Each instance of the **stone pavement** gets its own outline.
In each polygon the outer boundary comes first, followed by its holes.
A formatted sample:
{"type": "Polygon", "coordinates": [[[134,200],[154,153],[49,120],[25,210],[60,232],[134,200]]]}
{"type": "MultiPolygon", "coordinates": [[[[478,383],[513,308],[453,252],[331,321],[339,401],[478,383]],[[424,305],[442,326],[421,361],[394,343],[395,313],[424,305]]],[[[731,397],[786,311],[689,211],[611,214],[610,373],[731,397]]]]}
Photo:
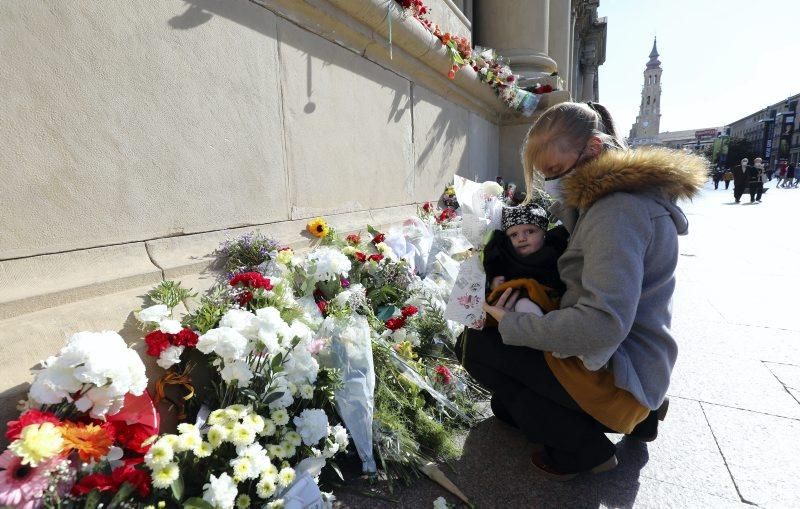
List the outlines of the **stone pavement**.
{"type": "MultiPolygon", "coordinates": [[[[560,484],[537,477],[528,466],[530,447],[519,433],[491,417],[464,436],[464,455],[444,471],[481,508],[574,507],[681,507],[704,508],[755,506],[768,507],[800,507],[800,317],[797,298],[800,287],[800,239],[797,216],[800,211],[800,189],[775,189],[773,180],[761,204],[733,204],[732,191],[715,191],[709,183],[701,196],[683,206],[690,220],[690,235],[681,239],[678,284],[674,304],[674,329],[681,348],[669,392],[672,404],[657,441],[646,445],[618,437],[620,467],[611,472],[560,484]]],[[[338,495],[342,507],[431,507],[433,499],[444,495],[451,504],[456,499],[426,479],[392,495],[399,505],[342,491],[338,495]]]]}

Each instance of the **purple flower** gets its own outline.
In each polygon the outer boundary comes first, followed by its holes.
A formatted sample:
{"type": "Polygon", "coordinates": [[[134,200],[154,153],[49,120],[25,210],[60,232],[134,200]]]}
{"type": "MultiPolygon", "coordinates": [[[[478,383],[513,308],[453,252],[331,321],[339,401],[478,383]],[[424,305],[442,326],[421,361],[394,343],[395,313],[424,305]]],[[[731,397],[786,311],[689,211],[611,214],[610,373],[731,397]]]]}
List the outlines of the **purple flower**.
{"type": "Polygon", "coordinates": [[[341,278],[340,282],[343,289],[344,288],[349,288],[350,284],[350,283],[349,279],[345,278],[341,278]]]}

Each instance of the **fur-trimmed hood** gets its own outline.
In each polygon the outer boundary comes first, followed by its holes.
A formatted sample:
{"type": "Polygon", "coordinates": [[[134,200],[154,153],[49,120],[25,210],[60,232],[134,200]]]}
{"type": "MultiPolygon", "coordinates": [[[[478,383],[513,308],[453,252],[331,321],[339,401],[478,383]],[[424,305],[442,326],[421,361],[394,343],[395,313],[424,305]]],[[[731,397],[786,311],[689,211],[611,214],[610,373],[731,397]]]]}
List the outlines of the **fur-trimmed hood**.
{"type": "Polygon", "coordinates": [[[693,197],[708,179],[708,163],[704,158],[681,151],[657,147],[644,147],[630,150],[607,150],[598,157],[576,168],[563,182],[564,201],[567,206],[585,210],[602,197],[615,192],[654,192],[671,201],[678,199],[693,197]]]}

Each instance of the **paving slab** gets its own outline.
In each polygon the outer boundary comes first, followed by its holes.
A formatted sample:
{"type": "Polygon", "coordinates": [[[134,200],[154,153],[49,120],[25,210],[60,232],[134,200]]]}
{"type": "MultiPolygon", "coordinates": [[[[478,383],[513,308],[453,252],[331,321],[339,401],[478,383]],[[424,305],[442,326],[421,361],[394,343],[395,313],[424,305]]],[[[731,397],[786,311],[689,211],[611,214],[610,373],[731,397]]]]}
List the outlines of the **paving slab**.
{"type": "Polygon", "coordinates": [[[800,365],[787,364],[772,362],[765,362],[766,366],[781,383],[788,389],[800,390],[800,365]]]}
{"type": "Polygon", "coordinates": [[[743,500],[760,506],[773,507],[800,507],[800,443],[800,420],[780,418],[743,410],[703,403],[703,408],[720,449],[743,500]]]}

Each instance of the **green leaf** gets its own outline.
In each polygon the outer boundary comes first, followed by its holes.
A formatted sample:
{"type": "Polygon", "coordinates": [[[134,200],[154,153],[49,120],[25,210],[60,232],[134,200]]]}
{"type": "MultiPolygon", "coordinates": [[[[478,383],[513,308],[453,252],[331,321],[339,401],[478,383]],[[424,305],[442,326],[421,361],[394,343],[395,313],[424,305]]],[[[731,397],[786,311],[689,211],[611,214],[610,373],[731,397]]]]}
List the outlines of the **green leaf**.
{"type": "Polygon", "coordinates": [[[100,492],[94,488],[87,496],[84,505],[84,509],[95,509],[100,501],[100,492]]]}
{"type": "Polygon", "coordinates": [[[116,507],[125,500],[129,498],[134,489],[133,485],[127,482],[125,482],[120,486],[119,490],[109,503],[108,509],[112,509],[116,507]]]}
{"type": "Polygon", "coordinates": [[[277,370],[281,365],[283,360],[283,358],[282,354],[278,353],[274,357],[271,362],[271,366],[273,370],[277,370]]]}
{"type": "Polygon", "coordinates": [[[184,490],[184,485],[183,480],[181,476],[180,476],[172,483],[171,488],[174,499],[178,502],[180,502],[182,498],[184,490]]]}
{"type": "Polygon", "coordinates": [[[368,224],[367,227],[367,231],[373,236],[377,235],[379,233],[375,228],[368,224]]]}
{"type": "Polygon", "coordinates": [[[397,309],[395,306],[383,306],[379,308],[376,314],[377,319],[384,322],[393,316],[397,309]]]}
{"type": "Polygon", "coordinates": [[[183,504],[183,509],[214,509],[214,507],[210,504],[201,498],[197,497],[193,497],[186,500],[183,504]]]}
{"type": "Polygon", "coordinates": [[[264,404],[269,404],[274,401],[275,401],[280,398],[284,395],[284,392],[273,392],[266,396],[264,400],[264,404]]]}

